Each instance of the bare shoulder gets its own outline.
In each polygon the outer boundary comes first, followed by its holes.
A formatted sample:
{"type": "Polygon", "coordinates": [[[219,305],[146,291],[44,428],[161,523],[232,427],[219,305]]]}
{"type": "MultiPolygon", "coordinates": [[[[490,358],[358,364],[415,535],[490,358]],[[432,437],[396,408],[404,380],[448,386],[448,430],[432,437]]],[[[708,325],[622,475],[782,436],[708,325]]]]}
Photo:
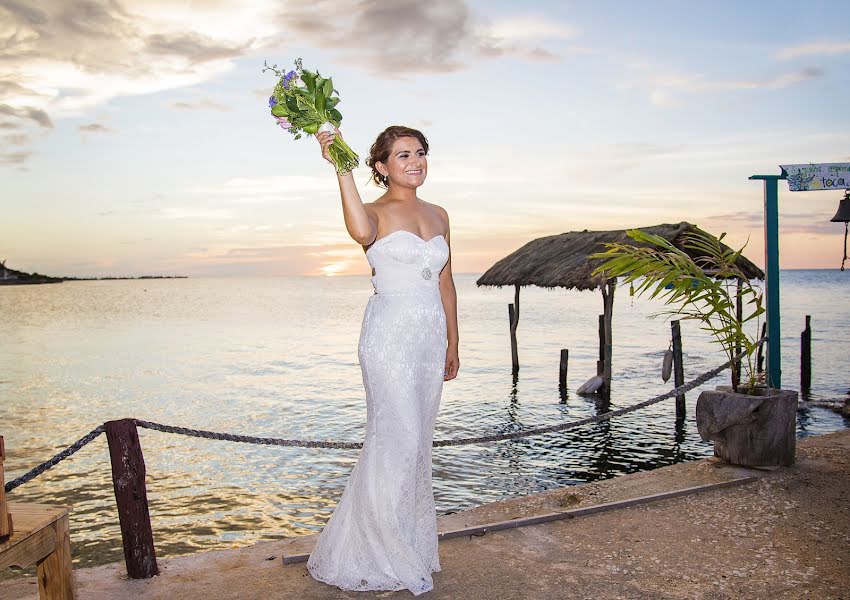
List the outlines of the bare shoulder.
{"type": "Polygon", "coordinates": [[[426,206],[440,219],[445,227],[448,228],[449,222],[449,217],[447,211],[442,207],[436,204],[424,201],[423,201],[426,206]]]}

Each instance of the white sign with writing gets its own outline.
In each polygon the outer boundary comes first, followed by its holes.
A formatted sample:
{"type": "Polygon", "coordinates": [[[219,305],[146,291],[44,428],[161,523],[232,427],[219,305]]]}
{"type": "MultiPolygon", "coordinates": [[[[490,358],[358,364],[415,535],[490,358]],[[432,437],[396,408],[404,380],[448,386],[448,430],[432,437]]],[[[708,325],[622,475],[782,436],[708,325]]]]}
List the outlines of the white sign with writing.
{"type": "Polygon", "coordinates": [[[823,163],[815,164],[780,165],[786,172],[790,191],[810,191],[840,189],[850,189],[850,163],[823,163]]]}

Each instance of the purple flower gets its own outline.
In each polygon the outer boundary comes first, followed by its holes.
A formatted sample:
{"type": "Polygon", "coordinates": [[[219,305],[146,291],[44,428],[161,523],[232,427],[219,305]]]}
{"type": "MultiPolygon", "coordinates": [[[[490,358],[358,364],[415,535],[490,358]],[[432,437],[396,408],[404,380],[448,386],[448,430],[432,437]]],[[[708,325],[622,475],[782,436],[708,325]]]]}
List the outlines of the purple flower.
{"type": "Polygon", "coordinates": [[[284,89],[289,89],[289,83],[297,76],[297,72],[293,70],[289,72],[284,76],[283,81],[283,85],[284,89]]]}
{"type": "Polygon", "coordinates": [[[270,108],[275,106],[278,103],[274,96],[270,96],[269,99],[269,106],[270,108]]]}

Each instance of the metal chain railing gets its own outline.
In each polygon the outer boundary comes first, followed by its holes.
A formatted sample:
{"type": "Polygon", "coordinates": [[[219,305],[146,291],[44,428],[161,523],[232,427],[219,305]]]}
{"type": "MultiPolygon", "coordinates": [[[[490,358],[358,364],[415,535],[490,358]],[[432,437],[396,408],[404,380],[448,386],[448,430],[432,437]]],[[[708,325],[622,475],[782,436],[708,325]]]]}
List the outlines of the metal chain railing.
{"type": "MultiPolygon", "coordinates": [[[[514,432],[463,438],[433,441],[433,447],[447,447],[507,440],[558,432],[604,421],[642,409],[659,402],[688,392],[712,379],[746,353],[741,352],[738,356],[690,381],[667,392],[631,406],[571,422],[519,430],[514,432]]],[[[338,449],[361,449],[363,442],[348,442],[273,438],[224,433],[166,425],[134,418],[136,426],[158,431],[208,439],[264,445],[338,449]]],[[[29,481],[73,454],[105,431],[105,426],[101,425],[61,452],[20,477],[7,483],[4,488],[7,493],[29,481]]],[[[764,337],[758,344],[765,342],[764,337]]]]}

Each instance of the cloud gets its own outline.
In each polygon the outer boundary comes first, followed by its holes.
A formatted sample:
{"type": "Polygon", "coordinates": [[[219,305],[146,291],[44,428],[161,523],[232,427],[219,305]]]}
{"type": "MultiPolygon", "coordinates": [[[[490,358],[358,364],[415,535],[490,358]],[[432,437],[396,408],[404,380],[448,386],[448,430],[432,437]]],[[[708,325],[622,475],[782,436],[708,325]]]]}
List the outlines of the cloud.
{"type": "Polygon", "coordinates": [[[34,0],[26,3],[2,0],[0,4],[0,20],[4,23],[5,43],[0,44],[0,104],[8,108],[2,113],[21,119],[36,120],[41,126],[51,126],[45,110],[50,106],[51,115],[77,115],[89,107],[99,105],[117,97],[143,94],[192,85],[216,76],[230,68],[234,59],[244,55],[272,32],[264,22],[269,10],[256,10],[262,3],[229,0],[180,6],[167,2],[128,0],[121,4],[112,0],[34,0]]]}
{"type": "Polygon", "coordinates": [[[365,67],[375,76],[391,79],[417,73],[437,73],[457,71],[466,68],[472,60],[513,55],[534,61],[558,60],[560,55],[539,45],[544,40],[560,40],[574,37],[579,32],[572,25],[554,20],[528,16],[519,16],[489,23],[471,11],[463,0],[395,0],[391,2],[380,0],[319,0],[309,3],[309,10],[301,3],[292,3],[281,12],[278,21],[283,28],[300,38],[308,39],[318,46],[337,51],[341,61],[365,67]]]}
{"type": "Polygon", "coordinates": [[[824,71],[817,67],[810,66],[802,69],[796,72],[788,73],[779,76],[767,82],[764,87],[771,89],[779,89],[824,76],[824,71]]]}
{"type": "Polygon", "coordinates": [[[237,45],[223,44],[205,36],[191,33],[165,34],[154,34],[145,39],[146,50],[152,54],[167,56],[177,55],[186,58],[190,63],[195,64],[217,60],[238,58],[250,47],[253,40],[237,45]]]}
{"type": "MultiPolygon", "coordinates": [[[[269,18],[275,7],[260,0],[222,0],[198,3],[176,3],[165,0],[13,0],[0,0],[0,116],[6,117],[3,128],[35,126],[52,129],[54,119],[85,114],[87,110],[116,98],[150,93],[189,86],[211,79],[232,68],[234,61],[276,34],[269,18]]],[[[106,130],[92,127],[91,132],[106,130]]]]}
{"type": "Polygon", "coordinates": [[[850,41],[817,41],[782,49],[777,53],[777,57],[782,60],[787,60],[807,56],[831,56],[850,53],[850,41]]]}
{"type": "MultiPolygon", "coordinates": [[[[208,99],[202,99],[197,101],[177,101],[172,103],[172,107],[183,110],[203,110],[205,109],[221,111],[227,111],[231,110],[230,107],[220,104],[208,99]]],[[[266,90],[266,94],[268,94],[268,90],[266,90]]]]}
{"type": "Polygon", "coordinates": [[[648,163],[668,162],[675,159],[688,149],[685,143],[663,145],[652,142],[636,140],[626,140],[607,144],[589,145],[581,150],[580,155],[571,158],[564,163],[563,172],[574,182],[593,180],[597,178],[605,178],[610,180],[612,176],[619,177],[633,169],[640,167],[646,167],[648,163]]]}
{"type": "Polygon", "coordinates": [[[17,108],[4,104],[0,104],[0,114],[24,120],[29,120],[44,128],[53,128],[53,124],[50,118],[46,112],[40,109],[27,107],[17,108]]]}
{"type": "Polygon", "coordinates": [[[397,0],[390,2],[371,0],[339,2],[335,0],[320,0],[311,3],[308,11],[301,3],[294,3],[284,9],[279,20],[286,28],[320,46],[340,51],[346,62],[365,65],[373,74],[390,78],[409,73],[454,71],[460,68],[459,50],[471,34],[469,10],[464,2],[457,0],[433,0],[426,2],[415,0],[397,0]]]}
{"type": "MultiPolygon", "coordinates": [[[[779,230],[781,234],[834,234],[836,230],[835,224],[829,221],[832,215],[833,207],[824,205],[824,210],[819,213],[803,212],[796,213],[782,212],[780,216],[779,230]]],[[[738,211],[734,212],[703,217],[702,220],[709,223],[716,223],[716,228],[726,228],[730,230],[760,230],[764,224],[764,214],[759,211],[738,211]]]]}
{"type": "Polygon", "coordinates": [[[28,151],[20,151],[22,152],[0,153],[0,164],[7,165],[22,165],[26,163],[30,157],[32,153],[28,151]]]}
{"type": "Polygon", "coordinates": [[[561,55],[550,51],[544,48],[533,48],[522,51],[521,54],[530,61],[539,62],[557,62],[561,60],[561,55]]]}
{"type": "Polygon", "coordinates": [[[29,136],[25,134],[12,134],[3,136],[3,143],[10,145],[21,146],[26,145],[29,141],[29,136]]]}
{"type": "MultiPolygon", "coordinates": [[[[114,99],[189,87],[212,79],[233,68],[236,60],[260,48],[280,47],[281,42],[323,48],[338,53],[342,61],[363,68],[380,77],[396,78],[415,73],[439,73],[463,69],[473,61],[511,55],[529,61],[555,61],[575,49],[547,46],[547,41],[567,42],[579,34],[574,26],[557,20],[519,15],[490,22],[471,11],[465,0],[393,0],[290,0],[281,4],[262,0],[217,0],[213,2],[178,2],[159,0],[0,0],[0,114],[7,129],[14,126],[52,128],[54,120],[79,116],[114,99]]],[[[174,108],[225,110],[225,106],[212,102],[177,101],[174,108]]]]}
{"type": "Polygon", "coordinates": [[[114,132],[114,130],[106,126],[99,123],[91,123],[89,124],[78,126],[78,130],[82,132],[93,133],[109,133],[114,132]]]}
{"type": "Polygon", "coordinates": [[[658,106],[676,106],[683,96],[705,93],[718,92],[728,92],[765,89],[770,90],[782,89],[797,84],[821,77],[825,74],[821,68],[809,66],[794,72],[783,73],[767,79],[710,79],[698,74],[667,72],[642,76],[640,83],[636,83],[631,87],[642,87],[647,88],[651,102],[658,106]]]}
{"type": "Polygon", "coordinates": [[[190,207],[176,206],[163,208],[159,210],[159,216],[164,219],[173,220],[208,221],[228,220],[236,217],[231,211],[225,209],[197,207],[190,207]]]}
{"type": "Polygon", "coordinates": [[[45,13],[31,5],[26,4],[12,0],[3,0],[0,6],[21,20],[31,25],[43,25],[47,20],[45,13]]]}
{"type": "Polygon", "coordinates": [[[251,95],[257,98],[261,98],[261,99],[265,100],[269,97],[270,93],[268,86],[263,88],[258,88],[251,91],[251,95]]]}
{"type": "Polygon", "coordinates": [[[521,41],[545,39],[559,39],[574,38],[579,34],[579,30],[574,26],[551,19],[533,16],[521,16],[499,20],[485,26],[486,34],[491,37],[505,41],[521,41]]]}
{"type": "MultiPolygon", "coordinates": [[[[477,52],[486,56],[495,57],[509,55],[516,55],[532,61],[541,62],[552,62],[561,60],[561,55],[548,49],[528,43],[538,44],[543,40],[563,40],[573,38],[579,35],[579,30],[573,25],[542,17],[520,15],[488,23],[478,24],[475,29],[475,44],[477,44],[477,52]]],[[[566,51],[571,54],[582,53],[574,46],[566,51]]]]}
{"type": "MultiPolygon", "coordinates": [[[[293,175],[268,175],[254,178],[239,177],[211,183],[199,183],[175,192],[182,202],[201,203],[223,207],[224,212],[211,213],[211,217],[224,218],[231,215],[233,210],[243,210],[239,207],[267,204],[279,205],[288,202],[296,202],[323,197],[331,198],[338,193],[338,187],[332,179],[324,177],[293,175]]],[[[179,218],[188,213],[171,211],[165,214],[157,210],[165,218],[179,218]]],[[[356,174],[359,186],[365,185],[367,173],[356,174]]]]}

